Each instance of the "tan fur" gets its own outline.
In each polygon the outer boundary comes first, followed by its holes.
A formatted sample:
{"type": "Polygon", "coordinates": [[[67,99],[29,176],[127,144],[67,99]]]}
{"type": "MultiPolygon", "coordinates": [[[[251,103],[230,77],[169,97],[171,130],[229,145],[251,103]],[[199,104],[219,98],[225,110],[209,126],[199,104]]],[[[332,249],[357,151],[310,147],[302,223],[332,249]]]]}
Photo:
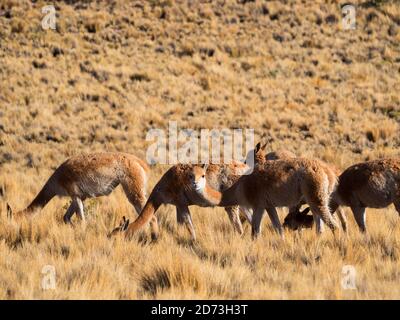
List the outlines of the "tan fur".
{"type": "Polygon", "coordinates": [[[295,158],[298,156],[292,152],[287,150],[281,149],[282,150],[272,151],[265,155],[265,159],[267,160],[271,160],[288,159],[295,158]]]}
{"type": "Polygon", "coordinates": [[[370,161],[356,164],[346,169],[339,177],[339,181],[337,189],[333,195],[333,209],[337,206],[342,205],[350,207],[357,223],[362,232],[366,232],[366,223],[365,208],[384,208],[393,203],[398,213],[400,214],[400,158],[393,158],[391,159],[386,159],[370,161]]]}
{"type": "MultiPolygon", "coordinates": [[[[319,160],[324,170],[328,177],[330,184],[334,184],[337,188],[338,181],[338,177],[340,174],[340,170],[334,166],[326,163],[320,160],[319,160]]],[[[329,204],[330,211],[332,215],[336,212],[344,232],[347,232],[347,220],[346,215],[343,209],[339,206],[335,205],[332,197],[331,196],[329,204]]],[[[297,206],[290,208],[289,213],[287,217],[285,217],[285,221],[284,226],[296,225],[293,223],[292,225],[290,220],[294,220],[292,222],[299,222],[303,221],[305,222],[302,227],[306,227],[308,220],[306,219],[299,219],[295,218],[296,214],[300,214],[300,208],[302,204],[306,204],[304,201],[297,206]]],[[[323,227],[321,219],[317,219],[316,222],[317,228],[317,232],[322,232],[322,227],[323,227]]],[[[308,227],[311,227],[313,225],[308,224],[308,227]]],[[[293,228],[297,230],[297,227],[293,228]]]]}
{"type": "Polygon", "coordinates": [[[257,237],[260,232],[260,224],[265,209],[266,209],[274,226],[280,234],[284,234],[275,208],[284,206],[291,207],[298,205],[303,200],[309,205],[313,214],[315,220],[321,219],[333,232],[337,226],[330,213],[329,206],[330,195],[334,190],[336,185],[333,173],[327,173],[329,170],[325,164],[315,159],[295,158],[292,159],[267,161],[263,164],[256,165],[251,174],[242,176],[228,189],[222,192],[215,190],[205,190],[202,194],[209,202],[219,206],[229,206],[238,205],[253,209],[252,230],[253,237],[257,237]]]}
{"type": "Polygon", "coordinates": [[[254,156],[254,163],[255,165],[259,164],[263,164],[265,161],[272,160],[286,159],[295,158],[298,156],[292,152],[288,150],[283,149],[272,151],[266,154],[266,150],[267,144],[263,144],[262,146],[260,142],[254,147],[256,148],[252,150],[247,154],[246,161],[250,163],[250,156],[254,156]]]}
{"type": "MultiPolygon", "coordinates": [[[[257,165],[265,164],[266,161],[271,160],[280,160],[297,158],[296,154],[290,151],[283,149],[275,151],[270,152],[266,154],[265,151],[267,144],[261,145],[261,143],[258,143],[253,151],[254,155],[255,163],[257,165]]],[[[295,206],[289,207],[289,213],[285,218],[285,222],[284,226],[292,226],[291,230],[292,229],[297,229],[300,227],[295,224],[304,222],[301,227],[305,227],[306,224],[309,228],[312,226],[307,218],[305,218],[303,214],[298,217],[296,216],[300,213],[300,209],[303,204],[306,204],[304,199],[295,206]]],[[[337,179],[340,172],[337,168],[320,160],[319,160],[321,167],[324,171],[329,181],[329,185],[337,185],[337,179]]],[[[343,229],[345,231],[347,230],[347,226],[346,217],[344,211],[339,207],[337,207],[337,213],[343,229]]],[[[317,230],[318,233],[322,232],[322,221],[318,217],[314,216],[316,218],[317,230]]]]}
{"type": "MultiPolygon", "coordinates": [[[[367,207],[374,208],[384,208],[393,203],[400,215],[400,159],[385,159],[383,160],[377,160],[366,162],[356,164],[348,168],[339,176],[338,185],[335,191],[332,195],[331,204],[331,210],[335,210],[339,205],[348,206],[351,208],[356,221],[361,231],[366,233],[366,215],[365,210],[367,207]]],[[[292,217],[287,222],[292,228],[296,228],[300,225],[304,226],[304,221],[292,217]]]]}
{"type": "MultiPolygon", "coordinates": [[[[192,204],[204,207],[208,207],[213,205],[202,195],[202,192],[196,191],[196,187],[200,187],[201,182],[208,183],[204,188],[206,193],[216,192],[213,190],[223,191],[230,187],[248,167],[241,163],[235,162],[231,164],[211,164],[207,166],[203,165],[178,164],[170,168],[161,178],[152,191],[146,204],[140,216],[132,223],[127,228],[126,236],[130,237],[148,223],[155,214],[160,205],[165,204],[171,204],[176,206],[178,223],[184,223],[187,227],[193,239],[196,238],[195,232],[189,208],[192,204]]],[[[226,206],[226,210],[231,221],[237,231],[241,234],[243,233],[242,225],[239,216],[239,208],[232,206],[226,206]]],[[[152,223],[152,239],[157,238],[158,234],[158,228],[152,223]]],[[[118,233],[121,229],[117,228],[111,232],[111,235],[118,233]]]]}
{"type": "MultiPolygon", "coordinates": [[[[285,217],[283,226],[288,228],[294,230],[305,228],[311,228],[312,224],[309,223],[310,219],[300,212],[300,208],[303,203],[302,202],[299,206],[291,208],[288,215],[285,217]]],[[[344,211],[337,203],[338,202],[334,200],[336,192],[335,190],[331,197],[329,206],[332,214],[336,212],[344,232],[347,232],[347,220],[346,215],[344,211]]],[[[335,177],[331,176],[331,180],[337,180],[340,174],[340,170],[334,166],[321,161],[322,163],[330,169],[330,172],[335,174],[335,177]]],[[[316,226],[321,228],[322,226],[316,226]]]]}
{"type": "Polygon", "coordinates": [[[146,163],[133,155],[125,153],[116,153],[94,153],[78,155],[70,158],[60,165],[50,177],[42,189],[28,207],[21,211],[16,213],[17,218],[24,215],[30,215],[42,208],[55,196],[68,196],[72,198],[72,202],[64,217],[64,221],[68,223],[75,212],[82,219],[84,219],[83,202],[86,198],[96,197],[110,194],[120,183],[126,195],[131,204],[135,207],[136,211],[140,213],[146,201],[146,194],[147,172],[150,170],[146,163]]]}

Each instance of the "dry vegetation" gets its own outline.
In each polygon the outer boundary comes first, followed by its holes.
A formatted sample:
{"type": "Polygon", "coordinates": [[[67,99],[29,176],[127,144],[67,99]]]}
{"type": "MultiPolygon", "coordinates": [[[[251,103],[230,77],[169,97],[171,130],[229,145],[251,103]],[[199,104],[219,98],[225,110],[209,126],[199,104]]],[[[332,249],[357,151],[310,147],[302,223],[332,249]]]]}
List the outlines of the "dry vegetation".
{"type": "MultiPolygon", "coordinates": [[[[368,210],[369,236],[359,235],[351,215],[349,238],[334,240],[328,231],[318,240],[314,231],[305,231],[301,236],[289,232],[284,242],[271,230],[269,220],[265,217],[263,235],[257,242],[251,242],[248,227],[242,239],[234,233],[222,209],[192,208],[199,241],[192,243],[185,229],[176,225],[174,208],[168,206],[159,211],[163,235],[157,243],[106,239],[106,235],[124,215],[133,217],[133,211],[120,189],[109,197],[86,201],[88,224],[71,227],[61,223],[68,202],[67,198],[54,200],[33,220],[17,224],[6,219],[5,205],[8,201],[16,210],[24,207],[39,190],[52,170],[67,157],[83,151],[115,150],[130,152],[144,158],[146,147],[145,135],[150,128],[165,128],[170,120],[176,120],[181,128],[254,128],[258,138],[268,137],[272,148],[285,147],[299,154],[318,157],[344,168],[357,161],[387,156],[399,156],[400,85],[400,5],[398,1],[358,1],[356,30],[341,30],[340,1],[216,1],[212,2],[156,0],[148,1],[57,1],[57,30],[41,30],[42,7],[47,1],[0,0],[0,299],[67,298],[207,298],[294,299],[400,298],[400,219],[392,207],[385,210],[368,210]],[[345,291],[340,286],[342,265],[353,264],[357,271],[357,290],[345,291]],[[40,283],[42,266],[55,265],[58,285],[55,290],[41,290],[40,283]]],[[[149,187],[153,186],[166,167],[154,166],[149,187]]]]}

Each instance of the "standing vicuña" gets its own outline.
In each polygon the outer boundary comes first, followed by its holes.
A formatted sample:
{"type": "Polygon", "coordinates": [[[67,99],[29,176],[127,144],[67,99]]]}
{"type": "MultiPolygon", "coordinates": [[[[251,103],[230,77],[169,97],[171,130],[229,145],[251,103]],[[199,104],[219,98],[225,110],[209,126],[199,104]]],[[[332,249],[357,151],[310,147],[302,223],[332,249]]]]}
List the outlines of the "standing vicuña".
{"type": "MultiPolygon", "coordinates": [[[[245,164],[238,162],[234,162],[230,164],[191,165],[189,164],[178,164],[171,167],[161,178],[152,191],[146,204],[138,218],[134,222],[129,225],[122,223],[123,228],[119,227],[115,228],[110,234],[110,236],[126,229],[126,235],[131,236],[145,225],[155,214],[158,208],[163,204],[171,204],[176,206],[178,221],[180,223],[185,223],[191,235],[192,239],[196,239],[195,231],[189,209],[189,205],[197,205],[203,207],[214,206],[209,201],[199,194],[198,190],[210,188],[205,182],[207,178],[208,184],[219,191],[227,190],[248,168],[245,164]]],[[[235,206],[227,206],[225,208],[231,222],[239,233],[243,233],[242,225],[239,216],[239,207],[235,206]]],[[[157,230],[152,229],[152,239],[157,237],[157,230]]],[[[248,219],[250,219],[248,212],[247,214],[248,219]]]]}
{"type": "MultiPolygon", "coordinates": [[[[310,207],[318,227],[321,219],[333,232],[337,226],[330,213],[329,206],[330,195],[336,187],[336,179],[334,173],[329,173],[329,168],[322,161],[300,158],[291,159],[267,161],[263,164],[256,165],[251,175],[242,175],[228,190],[222,192],[205,187],[198,190],[199,194],[203,196],[209,202],[219,206],[232,206],[237,205],[253,209],[252,226],[252,231],[253,237],[259,236],[261,221],[266,208],[275,229],[282,235],[283,231],[275,208],[284,206],[289,207],[297,206],[301,201],[305,201],[310,207]]],[[[320,233],[321,229],[317,227],[317,233],[320,233]]],[[[207,182],[203,185],[208,186],[207,182]]]]}
{"type": "MultiPolygon", "coordinates": [[[[307,216],[309,209],[309,207],[300,212],[301,206],[306,203],[304,198],[295,206],[289,207],[289,214],[285,217],[284,226],[294,229],[298,229],[298,221],[303,225],[301,227],[312,227],[312,220],[316,219],[317,233],[322,232],[322,221],[315,216],[307,216]]],[[[290,160],[298,157],[293,152],[283,149],[267,153],[265,153],[267,143],[262,146],[259,142],[253,151],[255,165],[264,165],[269,160],[290,160]]],[[[320,168],[324,170],[330,185],[337,185],[337,178],[340,172],[335,166],[326,163],[318,159],[320,166],[320,168]]],[[[346,216],[344,212],[340,207],[336,207],[338,217],[341,223],[342,229],[346,232],[347,228],[346,216]]],[[[331,213],[334,214],[335,210],[331,213]]]]}
{"type": "Polygon", "coordinates": [[[146,163],[133,155],[125,153],[92,153],[90,154],[84,154],[72,157],[60,165],[50,177],[39,193],[27,208],[14,214],[18,217],[27,214],[33,214],[36,210],[41,209],[55,196],[68,196],[72,198],[72,202],[64,216],[64,221],[68,223],[75,212],[80,218],[84,220],[84,214],[83,201],[87,198],[109,195],[120,183],[128,199],[135,208],[139,215],[146,201],[146,194],[147,172],[150,170],[146,163]]]}
{"type": "MultiPolygon", "coordinates": [[[[335,191],[332,195],[331,204],[331,209],[334,210],[339,206],[350,206],[357,224],[362,232],[366,232],[366,208],[384,208],[393,203],[398,213],[400,214],[400,159],[384,159],[365,162],[356,164],[348,168],[339,176],[338,185],[335,191]]],[[[291,221],[291,228],[304,227],[305,219],[298,219],[291,221]]]]}
{"type": "Polygon", "coordinates": [[[357,224],[362,232],[366,232],[366,218],[365,211],[367,207],[372,208],[384,208],[393,203],[398,213],[400,214],[400,158],[394,159],[386,159],[370,161],[356,164],[346,169],[339,177],[338,186],[333,195],[333,203],[332,210],[341,205],[348,206],[351,208],[357,224]]]}

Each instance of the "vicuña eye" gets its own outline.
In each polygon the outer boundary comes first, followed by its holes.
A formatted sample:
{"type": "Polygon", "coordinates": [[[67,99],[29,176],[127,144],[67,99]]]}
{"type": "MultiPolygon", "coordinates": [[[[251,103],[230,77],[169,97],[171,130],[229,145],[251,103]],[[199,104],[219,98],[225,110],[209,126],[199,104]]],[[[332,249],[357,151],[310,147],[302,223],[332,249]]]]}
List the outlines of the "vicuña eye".
{"type": "Polygon", "coordinates": [[[205,178],[205,175],[202,175],[202,178],[205,178]]]}

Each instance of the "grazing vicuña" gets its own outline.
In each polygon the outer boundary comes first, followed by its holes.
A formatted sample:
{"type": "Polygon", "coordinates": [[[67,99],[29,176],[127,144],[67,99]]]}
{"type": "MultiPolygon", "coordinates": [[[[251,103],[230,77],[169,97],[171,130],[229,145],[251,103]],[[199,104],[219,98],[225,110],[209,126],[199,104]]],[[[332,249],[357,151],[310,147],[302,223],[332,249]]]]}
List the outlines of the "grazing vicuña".
{"type": "Polygon", "coordinates": [[[84,221],[84,212],[83,201],[88,198],[96,197],[110,194],[120,183],[126,195],[131,204],[135,207],[137,213],[140,213],[146,201],[146,193],[147,173],[150,169],[145,162],[133,155],[125,153],[107,153],[94,153],[78,155],[70,158],[63,163],[57,168],[31,203],[24,209],[15,214],[16,218],[26,215],[32,215],[36,211],[43,208],[54,196],[68,196],[72,198],[72,202],[64,215],[64,222],[69,223],[74,213],[77,213],[80,218],[84,221]]]}

